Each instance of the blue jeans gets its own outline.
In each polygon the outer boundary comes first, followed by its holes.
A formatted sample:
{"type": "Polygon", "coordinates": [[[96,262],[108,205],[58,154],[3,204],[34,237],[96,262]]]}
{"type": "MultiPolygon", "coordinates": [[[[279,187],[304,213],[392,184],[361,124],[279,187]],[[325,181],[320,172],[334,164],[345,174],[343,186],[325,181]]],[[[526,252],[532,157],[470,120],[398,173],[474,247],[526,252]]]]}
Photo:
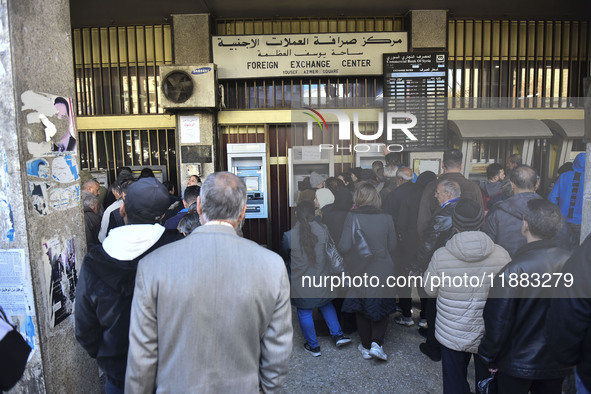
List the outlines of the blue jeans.
{"type": "Polygon", "coordinates": [[[575,381],[576,393],[579,394],[590,394],[590,392],[583,384],[581,380],[577,371],[575,369],[575,381]]]}
{"type": "Polygon", "coordinates": [[[474,356],[475,374],[475,383],[481,380],[488,378],[490,374],[484,361],[478,355],[466,352],[455,351],[442,345],[441,350],[442,364],[443,390],[444,394],[470,394],[470,388],[467,379],[467,369],[471,358],[474,356]]]}
{"type": "MultiPolygon", "coordinates": [[[[313,309],[302,309],[298,308],[297,310],[299,321],[303,335],[308,344],[311,348],[315,348],[319,346],[315,330],[313,318],[313,309]]],[[[330,302],[325,305],[318,308],[322,314],[332,336],[338,335],[342,335],[341,328],[337,317],[335,308],[331,302],[330,302]]]]}
{"type": "Polygon", "coordinates": [[[124,389],[121,389],[117,387],[111,382],[110,382],[108,378],[106,378],[105,387],[105,393],[108,394],[124,394],[124,389]]]}

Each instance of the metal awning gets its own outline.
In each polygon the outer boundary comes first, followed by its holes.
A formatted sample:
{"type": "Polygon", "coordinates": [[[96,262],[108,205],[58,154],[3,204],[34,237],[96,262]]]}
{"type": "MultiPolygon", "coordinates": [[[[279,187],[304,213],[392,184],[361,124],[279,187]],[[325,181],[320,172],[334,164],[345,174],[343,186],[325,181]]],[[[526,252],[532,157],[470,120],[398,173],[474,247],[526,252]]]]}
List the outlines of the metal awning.
{"type": "Polygon", "coordinates": [[[542,120],[551,130],[564,138],[575,139],[584,138],[584,119],[555,119],[553,120],[542,120]]]}
{"type": "Polygon", "coordinates": [[[449,128],[462,139],[520,139],[543,138],[548,138],[553,136],[552,132],[544,122],[534,119],[512,119],[508,120],[448,120],[449,128]]]}

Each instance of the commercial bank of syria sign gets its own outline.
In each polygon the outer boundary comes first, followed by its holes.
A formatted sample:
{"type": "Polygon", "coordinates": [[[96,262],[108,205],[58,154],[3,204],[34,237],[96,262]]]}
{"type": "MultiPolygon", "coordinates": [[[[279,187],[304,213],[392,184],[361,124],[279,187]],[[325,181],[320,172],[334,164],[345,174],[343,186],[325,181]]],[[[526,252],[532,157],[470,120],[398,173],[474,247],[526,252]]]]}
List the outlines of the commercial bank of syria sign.
{"type": "Polygon", "coordinates": [[[299,77],[304,76],[326,77],[340,75],[379,75],[383,74],[382,55],[386,53],[406,52],[407,48],[407,32],[370,32],[368,33],[334,33],[263,35],[217,36],[212,37],[213,57],[216,64],[219,78],[299,77]]]}

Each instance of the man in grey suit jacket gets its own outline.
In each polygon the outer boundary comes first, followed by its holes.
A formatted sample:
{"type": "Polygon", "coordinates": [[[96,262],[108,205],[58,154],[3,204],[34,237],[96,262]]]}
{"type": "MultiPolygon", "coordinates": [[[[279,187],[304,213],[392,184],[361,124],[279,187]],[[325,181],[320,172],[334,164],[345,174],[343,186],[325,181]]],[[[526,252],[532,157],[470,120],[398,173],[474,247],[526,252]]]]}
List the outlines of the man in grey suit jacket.
{"type": "Polygon", "coordinates": [[[217,393],[222,392],[276,392],[284,380],[292,347],[292,330],[289,282],[284,264],[280,256],[236,235],[235,229],[244,217],[246,208],[246,188],[243,181],[231,173],[220,172],[210,175],[204,182],[197,203],[197,210],[203,224],[184,239],[156,250],[139,262],[131,314],[130,343],[125,389],[126,393],[181,392],[217,393]]]}

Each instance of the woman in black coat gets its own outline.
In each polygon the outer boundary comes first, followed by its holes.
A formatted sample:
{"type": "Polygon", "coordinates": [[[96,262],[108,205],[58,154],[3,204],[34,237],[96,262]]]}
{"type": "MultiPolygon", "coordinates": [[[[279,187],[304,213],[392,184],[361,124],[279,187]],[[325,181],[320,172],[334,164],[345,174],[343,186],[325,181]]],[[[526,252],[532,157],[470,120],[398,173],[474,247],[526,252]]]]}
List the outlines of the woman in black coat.
{"type": "Polygon", "coordinates": [[[387,360],[387,354],[382,350],[388,323],[389,314],[395,311],[396,303],[393,292],[389,291],[386,285],[386,277],[395,275],[394,264],[392,254],[396,248],[397,240],[393,222],[391,216],[381,210],[381,200],[375,186],[368,182],[363,182],[358,185],[354,197],[356,207],[346,217],[343,230],[338,247],[345,255],[347,259],[348,275],[354,277],[348,298],[343,302],[342,312],[356,312],[357,329],[361,340],[359,349],[364,359],[376,358],[382,360],[387,360]],[[372,252],[372,258],[364,263],[354,257],[356,245],[353,244],[353,227],[356,220],[372,252]],[[379,283],[376,287],[374,281],[372,285],[354,286],[366,274],[368,278],[379,277],[379,283]]]}
{"type": "MultiPolygon", "coordinates": [[[[345,220],[347,216],[354,204],[353,199],[353,195],[348,188],[344,187],[334,192],[335,198],[334,203],[324,206],[322,220],[327,227],[335,243],[339,243],[345,220]]],[[[345,333],[353,333],[356,329],[356,324],[355,315],[351,313],[342,312],[342,306],[345,298],[335,298],[332,302],[336,309],[338,318],[345,333]]]]}

